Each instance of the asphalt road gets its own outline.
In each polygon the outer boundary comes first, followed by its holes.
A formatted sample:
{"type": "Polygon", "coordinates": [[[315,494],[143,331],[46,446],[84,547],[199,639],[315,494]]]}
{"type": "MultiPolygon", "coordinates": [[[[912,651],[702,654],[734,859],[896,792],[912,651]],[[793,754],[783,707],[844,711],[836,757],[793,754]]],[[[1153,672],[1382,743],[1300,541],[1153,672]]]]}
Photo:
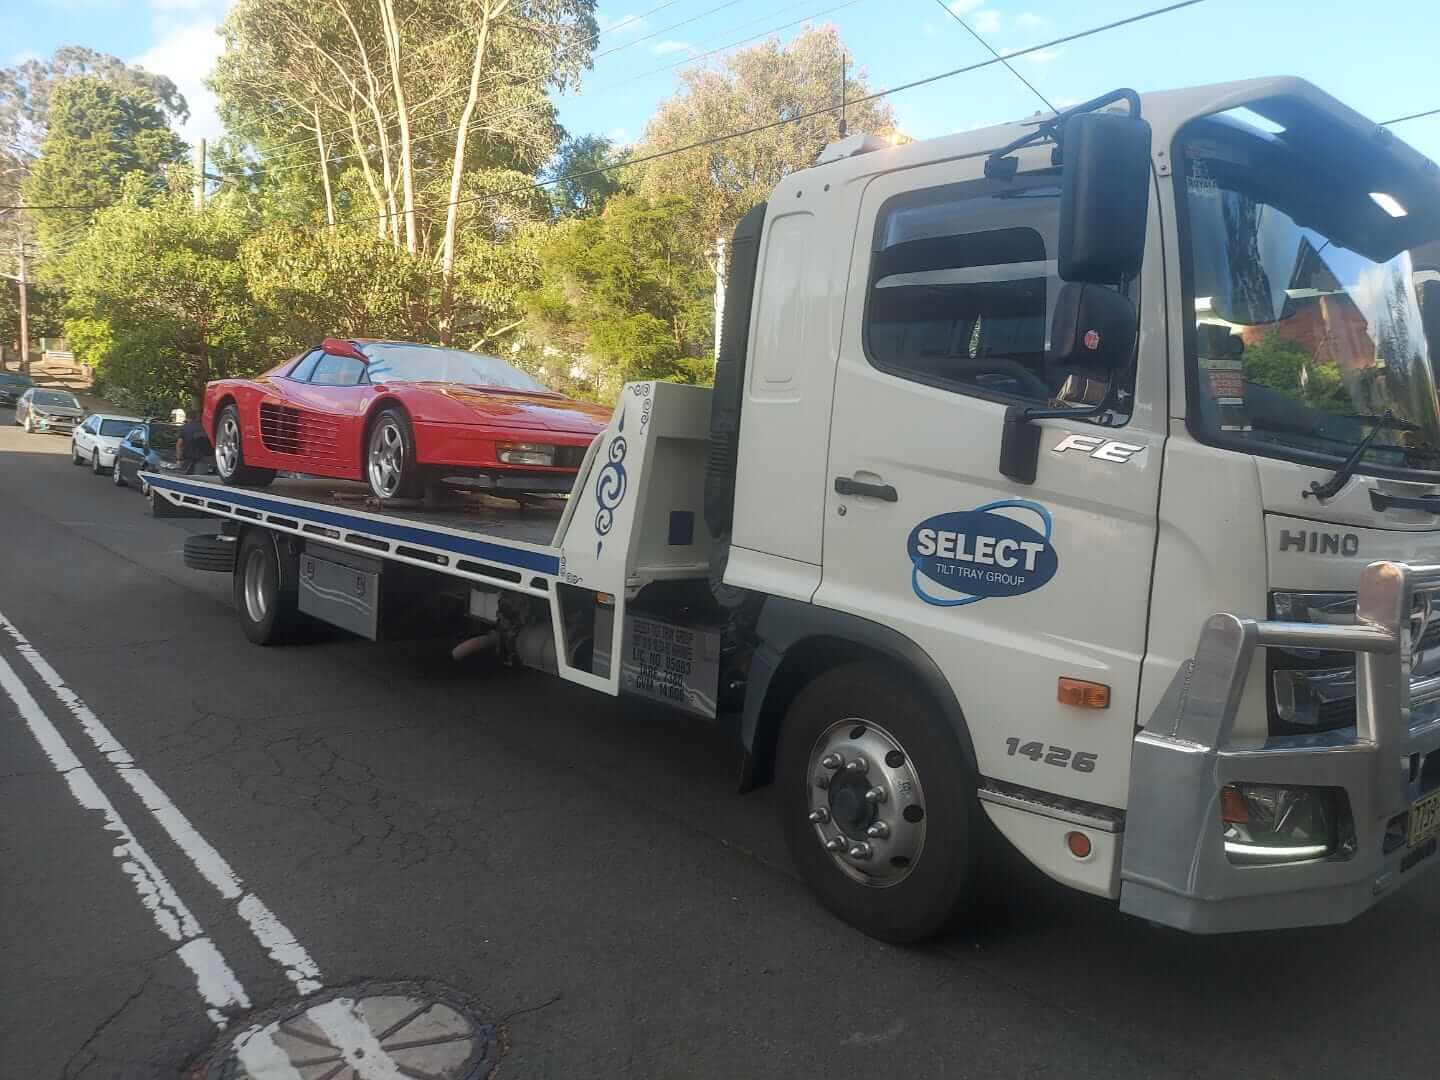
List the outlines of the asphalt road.
{"type": "Polygon", "coordinates": [[[262,1008],[296,998],[305,965],[266,954],[251,909],[215,884],[214,863],[192,858],[196,836],[291,935],[325,988],[402,978],[430,979],[471,996],[503,1031],[500,1077],[1170,1077],[1434,1077],[1440,1044],[1434,1021],[1440,875],[1429,877],[1347,927],[1209,939],[1194,939],[1124,918],[1110,904],[1061,889],[1012,858],[990,866],[989,901],[971,929],[921,948],[883,946],[833,921],[795,878],[777,835],[772,794],[735,795],[738,762],[732,733],[611,700],[527,671],[449,660],[447,641],[378,645],[338,635],[306,645],[264,650],[245,643],[231,613],[228,577],[185,570],[179,547],[204,522],[151,519],[141,497],[69,465],[67,438],[25,435],[0,411],[0,680],[12,672],[0,709],[0,1079],[175,1077],[219,1036],[205,997],[262,1008]],[[234,985],[196,982],[196,950],[219,956],[234,985]],[[193,829],[187,845],[162,826],[178,813],[193,829]]]}

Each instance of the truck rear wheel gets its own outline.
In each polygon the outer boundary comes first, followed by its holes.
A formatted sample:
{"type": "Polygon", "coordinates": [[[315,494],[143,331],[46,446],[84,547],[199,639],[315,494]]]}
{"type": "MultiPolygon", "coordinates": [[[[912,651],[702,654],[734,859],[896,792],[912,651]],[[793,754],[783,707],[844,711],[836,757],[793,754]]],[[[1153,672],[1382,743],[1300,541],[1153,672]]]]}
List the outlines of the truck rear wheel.
{"type": "Polygon", "coordinates": [[[294,560],[289,558],[289,573],[282,568],[279,536],[262,529],[250,528],[238,542],[232,579],[234,602],[244,633],[251,642],[260,645],[282,644],[294,638],[306,617],[299,611],[294,560]]]}
{"type": "Polygon", "coordinates": [[[799,693],[783,722],[777,757],[781,825],[789,850],[803,877],[830,911],[873,937],[896,943],[915,941],[937,932],[965,909],[976,885],[980,811],[973,778],[954,739],[933,707],[878,664],[862,663],[827,671],[799,693]]]}

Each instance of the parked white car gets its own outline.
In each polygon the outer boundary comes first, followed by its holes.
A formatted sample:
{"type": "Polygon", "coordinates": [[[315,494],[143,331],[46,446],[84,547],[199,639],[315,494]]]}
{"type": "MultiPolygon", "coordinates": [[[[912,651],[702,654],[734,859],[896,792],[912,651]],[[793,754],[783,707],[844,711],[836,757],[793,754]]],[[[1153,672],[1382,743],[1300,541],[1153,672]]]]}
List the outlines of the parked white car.
{"type": "Polygon", "coordinates": [[[97,413],[89,416],[75,428],[72,434],[72,464],[79,465],[89,463],[93,472],[99,476],[113,467],[117,450],[123,439],[144,421],[134,417],[97,413]]]}

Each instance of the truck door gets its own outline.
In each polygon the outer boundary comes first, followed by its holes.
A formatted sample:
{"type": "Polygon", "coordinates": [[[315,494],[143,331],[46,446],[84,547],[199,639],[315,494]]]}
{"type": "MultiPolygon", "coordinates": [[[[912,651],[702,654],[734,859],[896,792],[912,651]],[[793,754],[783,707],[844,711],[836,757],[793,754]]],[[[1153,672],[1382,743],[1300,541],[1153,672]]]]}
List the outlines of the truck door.
{"type": "MultiPolygon", "coordinates": [[[[1165,338],[1143,318],[1137,364],[1117,377],[1112,427],[1080,420],[1043,420],[1036,482],[1019,484],[997,470],[1007,404],[1051,405],[1068,373],[1047,365],[1047,336],[1057,290],[1058,173],[1022,174],[1013,180],[953,182],[962,163],[946,163],[874,178],[863,197],[849,281],[832,417],[821,584],[814,602],[887,624],[920,645],[944,672],[964,711],[983,776],[1110,806],[1124,806],[1145,636],[1164,434],[1165,338]],[[1083,708],[1056,700],[1062,676],[1108,686],[1108,708],[1083,708]]],[[[1146,263],[1154,277],[1129,286],[1132,298],[1150,290],[1157,312],[1163,295],[1153,198],[1146,263]]]]}

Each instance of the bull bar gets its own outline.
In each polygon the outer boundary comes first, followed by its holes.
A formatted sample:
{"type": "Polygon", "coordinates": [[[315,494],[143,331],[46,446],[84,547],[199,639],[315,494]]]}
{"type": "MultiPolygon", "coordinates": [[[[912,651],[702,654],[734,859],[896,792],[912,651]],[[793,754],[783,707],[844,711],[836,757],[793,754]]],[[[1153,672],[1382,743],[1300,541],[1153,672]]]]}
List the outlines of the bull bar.
{"type": "Polygon", "coordinates": [[[1440,715],[1413,716],[1417,708],[1440,701],[1440,676],[1412,680],[1412,613],[1440,593],[1440,567],[1385,561],[1370,564],[1361,575],[1354,625],[1316,625],[1213,615],[1205,622],[1193,659],[1182,667],[1146,726],[1135,735],[1121,876],[1120,908],[1134,915],[1193,932],[1211,933],[1333,923],[1350,920],[1437,862],[1434,839],[1418,847],[1409,846],[1409,807],[1436,782],[1423,764],[1440,746],[1440,715]],[[1356,726],[1323,733],[1247,739],[1233,736],[1234,721],[1256,650],[1269,645],[1355,652],[1356,658],[1356,726]],[[1353,820],[1353,844],[1325,858],[1257,866],[1232,863],[1223,846],[1220,790],[1233,783],[1343,788],[1353,820]]]}

